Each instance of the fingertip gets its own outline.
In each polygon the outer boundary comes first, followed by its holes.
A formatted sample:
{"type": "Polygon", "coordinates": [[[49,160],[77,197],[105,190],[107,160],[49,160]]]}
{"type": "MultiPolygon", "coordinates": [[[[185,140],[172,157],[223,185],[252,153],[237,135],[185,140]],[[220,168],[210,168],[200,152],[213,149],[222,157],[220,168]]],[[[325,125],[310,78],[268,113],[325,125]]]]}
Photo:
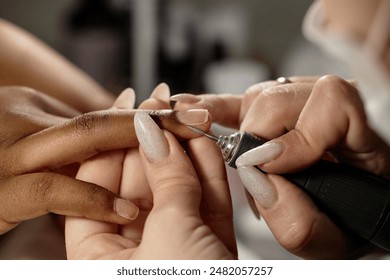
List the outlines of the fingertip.
{"type": "Polygon", "coordinates": [[[125,199],[121,198],[116,198],[114,202],[114,211],[120,216],[126,219],[131,221],[135,220],[138,216],[139,212],[139,208],[133,203],[125,199]]]}

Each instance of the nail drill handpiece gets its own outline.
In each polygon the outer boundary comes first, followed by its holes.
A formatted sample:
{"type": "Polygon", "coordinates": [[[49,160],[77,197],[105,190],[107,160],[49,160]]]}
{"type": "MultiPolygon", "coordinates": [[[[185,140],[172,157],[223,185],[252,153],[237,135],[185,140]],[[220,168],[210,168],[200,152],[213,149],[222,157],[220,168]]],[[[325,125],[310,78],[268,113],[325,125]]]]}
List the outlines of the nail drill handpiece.
{"type": "MultiPolygon", "coordinates": [[[[290,181],[307,192],[320,209],[326,213],[331,219],[341,227],[359,236],[390,252],[390,181],[365,171],[347,165],[329,162],[321,159],[317,164],[301,172],[285,174],[283,176],[290,181]]],[[[194,127],[189,127],[190,129],[215,141],[222,151],[222,156],[229,166],[236,168],[235,161],[239,156],[247,151],[264,144],[267,141],[249,133],[241,131],[236,132],[228,136],[221,136],[217,137],[194,127]]]]}

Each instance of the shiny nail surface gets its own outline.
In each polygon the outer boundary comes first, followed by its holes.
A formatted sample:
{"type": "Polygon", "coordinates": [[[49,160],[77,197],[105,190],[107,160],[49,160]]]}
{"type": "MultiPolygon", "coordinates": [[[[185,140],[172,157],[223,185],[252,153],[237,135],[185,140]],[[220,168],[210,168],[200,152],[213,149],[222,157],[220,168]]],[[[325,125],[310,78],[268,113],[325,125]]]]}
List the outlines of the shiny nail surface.
{"type": "Polygon", "coordinates": [[[169,145],[167,140],[163,132],[156,123],[152,119],[147,112],[137,111],[134,116],[134,121],[135,131],[139,142],[148,160],[153,163],[157,163],[164,160],[168,156],[169,152],[169,145]]]}
{"type": "Polygon", "coordinates": [[[247,191],[249,192],[259,205],[266,209],[271,208],[274,203],[277,199],[277,192],[275,187],[267,177],[266,175],[259,170],[253,166],[238,166],[237,169],[239,176],[247,191]]]}
{"type": "Polygon", "coordinates": [[[267,142],[267,143],[246,152],[239,157],[236,161],[236,166],[251,166],[264,164],[273,160],[279,157],[282,153],[284,149],[283,145],[279,143],[275,142],[267,142]]]}
{"type": "Polygon", "coordinates": [[[202,98],[198,96],[191,94],[183,93],[185,94],[179,94],[175,95],[170,98],[171,101],[180,102],[189,104],[196,103],[202,100],[202,98]]]}
{"type": "Polygon", "coordinates": [[[203,109],[190,109],[192,110],[183,111],[179,111],[175,112],[176,117],[179,122],[185,125],[198,125],[203,124],[207,122],[209,118],[209,114],[207,110],[203,109]]]}
{"type": "Polygon", "coordinates": [[[139,208],[133,203],[127,200],[120,198],[116,198],[114,202],[114,211],[119,215],[129,220],[133,220],[137,217],[139,212],[139,208]]]}

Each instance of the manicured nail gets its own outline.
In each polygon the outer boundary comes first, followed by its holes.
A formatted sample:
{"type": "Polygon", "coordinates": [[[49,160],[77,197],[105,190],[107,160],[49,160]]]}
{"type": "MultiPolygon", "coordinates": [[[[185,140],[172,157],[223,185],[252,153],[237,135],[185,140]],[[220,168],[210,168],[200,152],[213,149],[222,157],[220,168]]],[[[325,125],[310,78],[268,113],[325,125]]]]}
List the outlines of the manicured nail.
{"type": "Polygon", "coordinates": [[[135,93],[133,89],[129,88],[127,88],[118,96],[113,105],[113,108],[122,109],[130,109],[134,108],[135,102],[135,93]]]}
{"type": "Polygon", "coordinates": [[[114,211],[119,215],[129,220],[133,220],[137,217],[139,212],[139,208],[136,205],[129,201],[122,198],[116,198],[114,202],[114,211]]]}
{"type": "Polygon", "coordinates": [[[246,190],[245,193],[246,198],[250,208],[255,216],[257,220],[261,220],[261,216],[256,206],[254,199],[250,193],[246,190]]]}
{"type": "Polygon", "coordinates": [[[209,118],[209,115],[208,110],[202,109],[189,109],[191,110],[183,111],[179,111],[175,112],[176,117],[179,122],[185,125],[198,125],[203,124],[207,122],[209,118]]]}
{"type": "Polygon", "coordinates": [[[170,98],[171,101],[180,102],[189,104],[196,103],[202,100],[202,98],[198,96],[192,94],[188,94],[184,93],[185,94],[179,94],[175,95],[170,98]]]}
{"type": "Polygon", "coordinates": [[[161,101],[165,103],[169,104],[170,100],[170,90],[167,84],[163,83],[160,83],[153,91],[150,97],[161,101]]]}
{"type": "Polygon", "coordinates": [[[267,143],[248,151],[240,156],[236,161],[236,166],[251,166],[264,164],[273,160],[279,157],[282,153],[284,149],[281,143],[275,142],[267,142],[267,143]]]}
{"type": "Polygon", "coordinates": [[[272,183],[269,180],[266,175],[259,170],[253,166],[238,166],[237,169],[239,176],[247,191],[249,192],[259,205],[266,209],[271,208],[274,203],[277,199],[277,194],[276,189],[272,183]]]}
{"type": "Polygon", "coordinates": [[[137,111],[134,116],[134,121],[135,131],[139,142],[148,160],[152,163],[157,163],[163,160],[168,156],[169,152],[169,145],[167,140],[163,132],[156,123],[152,119],[147,112],[137,111]]]}

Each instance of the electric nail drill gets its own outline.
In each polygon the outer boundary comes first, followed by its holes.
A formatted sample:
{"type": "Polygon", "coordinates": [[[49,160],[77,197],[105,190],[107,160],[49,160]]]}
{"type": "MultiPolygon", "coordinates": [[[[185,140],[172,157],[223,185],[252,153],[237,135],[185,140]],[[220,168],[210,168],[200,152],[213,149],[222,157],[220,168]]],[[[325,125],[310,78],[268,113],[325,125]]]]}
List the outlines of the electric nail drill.
{"type": "MultiPolygon", "coordinates": [[[[359,236],[390,252],[390,181],[365,171],[347,165],[321,160],[316,164],[300,172],[282,175],[288,180],[306,191],[317,205],[334,221],[341,226],[346,228],[359,236]]],[[[249,133],[241,131],[236,132],[228,136],[221,136],[217,137],[207,133],[197,128],[189,126],[190,129],[213,140],[220,147],[224,159],[230,167],[237,168],[235,164],[237,158],[242,154],[265,143],[267,141],[249,133]]]]}

